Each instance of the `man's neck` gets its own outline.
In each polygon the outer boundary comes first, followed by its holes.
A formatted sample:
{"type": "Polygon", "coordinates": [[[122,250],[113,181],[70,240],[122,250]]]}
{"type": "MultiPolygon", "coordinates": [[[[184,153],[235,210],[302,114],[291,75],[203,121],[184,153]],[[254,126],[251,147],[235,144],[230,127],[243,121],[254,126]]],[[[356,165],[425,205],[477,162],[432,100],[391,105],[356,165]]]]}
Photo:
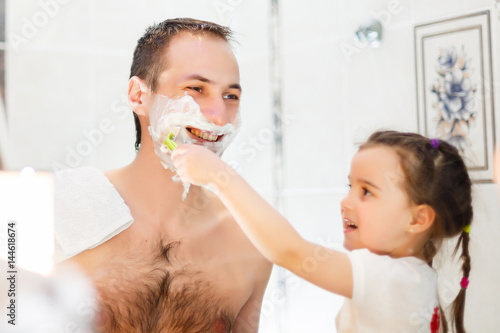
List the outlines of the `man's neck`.
{"type": "MultiPolygon", "coordinates": [[[[133,214],[147,214],[149,218],[156,220],[162,219],[182,203],[182,197],[184,188],[181,182],[173,182],[172,177],[176,174],[170,170],[165,169],[154,152],[153,148],[148,146],[142,146],[135,160],[129,165],[123,168],[107,172],[106,175],[130,208],[133,214]]],[[[201,190],[196,186],[191,186],[190,191],[191,195],[201,190]]]]}

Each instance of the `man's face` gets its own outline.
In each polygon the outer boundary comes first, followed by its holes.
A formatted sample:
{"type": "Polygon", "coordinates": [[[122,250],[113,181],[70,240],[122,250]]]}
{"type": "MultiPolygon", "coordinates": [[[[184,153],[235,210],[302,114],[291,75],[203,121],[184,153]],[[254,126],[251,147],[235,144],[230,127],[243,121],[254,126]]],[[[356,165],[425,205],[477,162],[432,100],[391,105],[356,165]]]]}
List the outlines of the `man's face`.
{"type": "MultiPolygon", "coordinates": [[[[201,34],[181,33],[172,39],[166,53],[167,68],[159,75],[156,94],[176,99],[189,94],[199,106],[201,112],[205,119],[214,124],[220,126],[228,124],[233,124],[237,121],[241,92],[238,64],[229,44],[221,38],[208,34],[201,34]]],[[[221,137],[208,131],[187,125],[186,129],[189,136],[203,144],[214,140],[221,141],[221,137]]]]}
{"type": "Polygon", "coordinates": [[[237,131],[239,120],[238,116],[241,91],[238,65],[229,44],[221,38],[208,34],[202,34],[180,33],[172,39],[164,55],[167,66],[159,76],[157,88],[148,106],[148,129],[152,139],[155,152],[163,166],[172,171],[176,171],[171,159],[171,150],[172,146],[169,142],[174,134],[174,141],[178,144],[185,143],[198,144],[204,146],[220,156],[233,139],[237,131]]]}

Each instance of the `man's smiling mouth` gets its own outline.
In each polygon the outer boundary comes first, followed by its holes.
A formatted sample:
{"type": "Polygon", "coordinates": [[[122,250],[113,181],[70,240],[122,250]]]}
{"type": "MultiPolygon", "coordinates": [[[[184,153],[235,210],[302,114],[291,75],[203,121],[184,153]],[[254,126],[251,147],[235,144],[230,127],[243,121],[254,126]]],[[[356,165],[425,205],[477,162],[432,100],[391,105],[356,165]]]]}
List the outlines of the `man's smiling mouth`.
{"type": "Polygon", "coordinates": [[[212,142],[216,142],[220,140],[224,135],[216,135],[209,132],[204,131],[194,128],[186,128],[186,130],[197,138],[207,141],[212,142]]]}

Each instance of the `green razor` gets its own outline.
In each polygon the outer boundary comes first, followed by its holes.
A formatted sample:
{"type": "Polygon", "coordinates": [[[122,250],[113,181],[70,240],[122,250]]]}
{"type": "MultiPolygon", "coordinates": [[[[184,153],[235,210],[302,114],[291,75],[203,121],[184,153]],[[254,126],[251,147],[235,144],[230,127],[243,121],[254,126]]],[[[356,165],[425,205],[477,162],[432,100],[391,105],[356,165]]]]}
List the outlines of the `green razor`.
{"type": "Polygon", "coordinates": [[[178,134],[180,130],[180,128],[178,127],[174,127],[174,128],[167,136],[163,144],[166,145],[172,152],[177,146],[177,145],[174,141],[178,134]]]}

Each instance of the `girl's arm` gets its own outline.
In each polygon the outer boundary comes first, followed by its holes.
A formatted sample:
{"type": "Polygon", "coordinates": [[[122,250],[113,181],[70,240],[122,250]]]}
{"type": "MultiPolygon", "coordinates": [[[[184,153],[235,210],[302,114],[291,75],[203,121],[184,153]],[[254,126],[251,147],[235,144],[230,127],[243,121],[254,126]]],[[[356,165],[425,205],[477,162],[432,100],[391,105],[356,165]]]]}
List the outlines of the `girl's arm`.
{"type": "Polygon", "coordinates": [[[208,185],[214,189],[247,236],[262,254],[272,262],[289,270],[312,283],[329,291],[351,298],[353,283],[351,265],[347,254],[324,247],[310,242],[301,237],[285,218],[280,214],[257,193],[245,180],[214,154],[204,147],[192,145],[182,145],[175,149],[172,155],[178,173],[184,181],[199,185],[208,185]]]}

